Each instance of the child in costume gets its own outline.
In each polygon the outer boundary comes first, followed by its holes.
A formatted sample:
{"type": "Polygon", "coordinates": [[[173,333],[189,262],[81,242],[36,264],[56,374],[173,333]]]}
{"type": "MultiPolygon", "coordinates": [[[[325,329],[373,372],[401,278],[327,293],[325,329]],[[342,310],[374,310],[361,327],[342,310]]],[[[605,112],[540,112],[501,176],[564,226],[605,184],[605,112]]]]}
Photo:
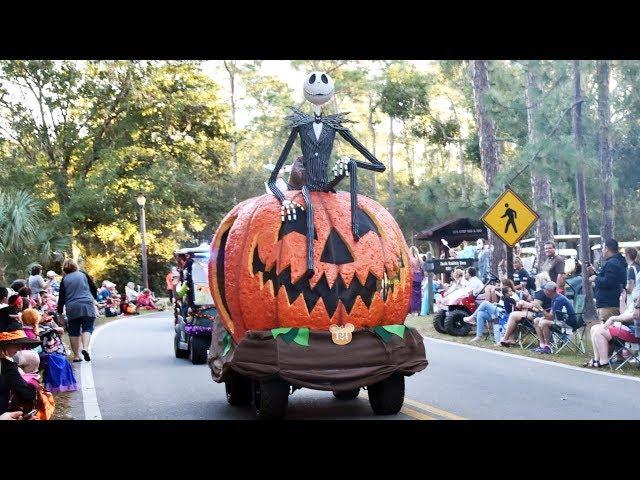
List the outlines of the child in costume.
{"type": "Polygon", "coordinates": [[[23,324],[23,329],[28,338],[34,340],[39,340],[38,331],[38,324],[40,320],[40,315],[38,311],[34,309],[30,308],[26,309],[22,312],[21,320],[23,324]]]}
{"type": "Polygon", "coordinates": [[[13,360],[13,355],[24,348],[31,348],[39,344],[39,341],[32,340],[27,338],[20,323],[13,318],[8,325],[0,327],[0,414],[9,411],[13,411],[24,409],[23,411],[27,411],[32,409],[35,403],[37,390],[34,386],[24,381],[19,372],[18,367],[13,360]]]}
{"type": "Polygon", "coordinates": [[[40,356],[33,350],[22,350],[13,355],[13,360],[19,366],[18,370],[24,381],[34,387],[37,393],[36,404],[37,411],[35,418],[41,420],[49,420],[51,417],[55,408],[55,401],[50,391],[46,391],[40,382],[40,376],[38,372],[40,365],[40,356]]]}
{"type": "Polygon", "coordinates": [[[64,331],[62,327],[58,326],[49,312],[43,319],[39,326],[39,334],[41,339],[44,352],[46,356],[47,367],[45,371],[45,388],[53,393],[68,391],[73,391],[77,390],[77,384],[72,367],[67,358],[67,349],[60,336],[64,331]]]}

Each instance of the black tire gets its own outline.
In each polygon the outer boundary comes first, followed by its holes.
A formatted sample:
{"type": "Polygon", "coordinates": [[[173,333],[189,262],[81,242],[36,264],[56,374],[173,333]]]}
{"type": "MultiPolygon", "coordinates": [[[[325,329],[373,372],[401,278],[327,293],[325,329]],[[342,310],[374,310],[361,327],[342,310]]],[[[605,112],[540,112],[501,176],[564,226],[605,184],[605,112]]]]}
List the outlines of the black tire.
{"type": "Polygon", "coordinates": [[[183,359],[188,357],[189,353],[187,350],[181,350],[179,347],[179,333],[176,332],[174,335],[174,347],[175,357],[183,359]]]}
{"type": "Polygon", "coordinates": [[[376,415],[392,415],[396,414],[401,410],[404,400],[405,385],[404,380],[404,376],[396,373],[384,380],[368,387],[368,391],[369,401],[372,409],[376,415]]]}
{"type": "Polygon", "coordinates": [[[189,358],[193,364],[202,364],[206,363],[207,359],[207,350],[210,344],[207,337],[195,335],[191,337],[189,344],[189,358]]]}
{"type": "Polygon", "coordinates": [[[355,389],[338,391],[333,391],[333,394],[336,399],[341,400],[352,400],[358,397],[360,391],[360,387],[355,389]]]}
{"type": "Polygon", "coordinates": [[[447,333],[454,336],[466,336],[471,330],[471,325],[464,322],[463,318],[469,315],[467,312],[463,310],[456,309],[449,312],[449,315],[447,315],[444,323],[446,332],[447,333]]]}
{"type": "Polygon", "coordinates": [[[287,383],[278,378],[269,380],[253,381],[253,391],[254,403],[258,419],[263,420],[279,420],[285,417],[288,404],[288,399],[290,387],[287,383]]]}
{"type": "Polygon", "coordinates": [[[250,404],[252,400],[252,383],[251,379],[240,374],[233,372],[229,376],[225,382],[225,390],[228,403],[233,406],[245,406],[250,404]]]}
{"type": "Polygon", "coordinates": [[[440,333],[447,333],[444,323],[445,323],[446,314],[446,310],[440,310],[434,314],[433,321],[433,325],[436,331],[440,333]]]}

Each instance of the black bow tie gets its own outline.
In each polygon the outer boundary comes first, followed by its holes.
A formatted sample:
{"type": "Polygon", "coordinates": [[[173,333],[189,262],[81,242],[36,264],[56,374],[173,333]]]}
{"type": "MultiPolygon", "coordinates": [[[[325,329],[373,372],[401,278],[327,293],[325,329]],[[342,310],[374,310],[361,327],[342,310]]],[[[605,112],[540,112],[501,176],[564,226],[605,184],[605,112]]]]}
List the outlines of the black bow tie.
{"type": "Polygon", "coordinates": [[[314,114],[315,118],[315,123],[321,123],[322,121],[322,116],[320,115],[314,114]]]}

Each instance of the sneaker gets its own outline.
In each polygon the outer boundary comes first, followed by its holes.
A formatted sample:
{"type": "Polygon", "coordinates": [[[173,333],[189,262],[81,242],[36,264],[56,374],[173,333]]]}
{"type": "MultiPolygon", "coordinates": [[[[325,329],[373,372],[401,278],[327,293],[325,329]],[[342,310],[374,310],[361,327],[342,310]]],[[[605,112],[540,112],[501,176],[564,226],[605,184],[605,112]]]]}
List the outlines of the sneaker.
{"type": "Polygon", "coordinates": [[[531,350],[531,351],[535,353],[543,353],[544,349],[543,347],[538,347],[531,350]]]}
{"type": "Polygon", "coordinates": [[[546,354],[552,354],[551,348],[547,345],[542,349],[541,353],[546,354]]]}

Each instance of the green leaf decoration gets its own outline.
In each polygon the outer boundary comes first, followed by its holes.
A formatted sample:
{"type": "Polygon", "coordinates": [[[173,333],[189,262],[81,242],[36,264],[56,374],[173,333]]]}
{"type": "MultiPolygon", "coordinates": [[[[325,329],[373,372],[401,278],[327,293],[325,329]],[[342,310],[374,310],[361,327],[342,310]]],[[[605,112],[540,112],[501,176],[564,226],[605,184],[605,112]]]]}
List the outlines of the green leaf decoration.
{"type": "Polygon", "coordinates": [[[386,325],[382,327],[383,329],[402,338],[404,337],[405,329],[406,329],[405,325],[386,325]]]}
{"type": "Polygon", "coordinates": [[[291,329],[292,328],[274,328],[276,329],[271,329],[272,334],[274,339],[276,339],[278,335],[284,334],[288,333],[291,329]]]}
{"type": "Polygon", "coordinates": [[[308,346],[309,344],[309,328],[299,328],[296,337],[292,340],[299,345],[304,346],[308,346]]]}
{"type": "Polygon", "coordinates": [[[231,348],[231,337],[228,332],[225,331],[223,338],[223,344],[224,348],[222,354],[222,356],[224,356],[228,353],[231,348]]]}
{"type": "Polygon", "coordinates": [[[392,334],[387,331],[387,330],[380,326],[376,326],[378,327],[374,327],[374,331],[386,344],[390,339],[392,335],[392,334]]]}
{"type": "Polygon", "coordinates": [[[293,328],[288,332],[284,334],[283,335],[283,340],[288,344],[290,344],[298,334],[298,330],[297,328],[293,328]]]}

